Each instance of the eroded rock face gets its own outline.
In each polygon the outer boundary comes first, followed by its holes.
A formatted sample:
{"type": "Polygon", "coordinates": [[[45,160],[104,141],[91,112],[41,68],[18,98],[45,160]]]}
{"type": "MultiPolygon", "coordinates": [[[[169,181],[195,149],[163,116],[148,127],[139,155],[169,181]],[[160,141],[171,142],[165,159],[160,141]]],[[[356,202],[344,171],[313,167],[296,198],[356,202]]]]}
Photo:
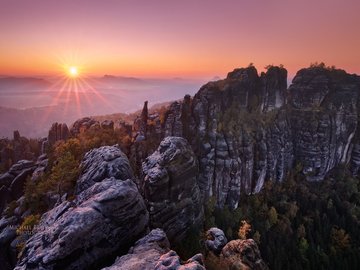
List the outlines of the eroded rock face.
{"type": "Polygon", "coordinates": [[[62,140],[66,140],[69,138],[70,134],[70,132],[66,124],[64,123],[59,123],[55,122],[57,123],[53,123],[48,133],[48,142],[50,146],[55,144],[55,142],[62,140]]]}
{"type": "Polygon", "coordinates": [[[331,169],[340,164],[350,164],[353,173],[357,174],[360,169],[360,134],[358,126],[358,116],[360,85],[359,76],[347,74],[345,71],[320,67],[313,67],[299,71],[295,77],[291,86],[287,90],[287,71],[281,67],[269,67],[266,73],[259,75],[254,67],[236,69],[229,73],[226,79],[205,84],[192,99],[187,95],[182,102],[175,101],[159,119],[154,120],[143,129],[147,131],[140,142],[135,141],[131,148],[130,155],[134,164],[144,160],[146,156],[154,150],[152,146],[167,136],[182,136],[188,140],[198,160],[199,166],[198,184],[204,198],[216,197],[218,206],[228,205],[232,208],[236,208],[241,194],[257,193],[261,190],[266,180],[283,181],[292,169],[297,166],[309,181],[321,181],[331,169]]]}
{"type": "Polygon", "coordinates": [[[101,124],[101,128],[106,129],[113,130],[114,128],[114,122],[111,120],[104,120],[101,124]]]}
{"type": "Polygon", "coordinates": [[[229,264],[229,269],[233,269],[256,270],[268,270],[268,268],[264,261],[262,260],[260,252],[256,243],[253,239],[249,239],[245,240],[233,240],[228,243],[223,249],[221,253],[221,257],[228,266],[229,264]]]}
{"type": "Polygon", "coordinates": [[[70,133],[74,136],[79,134],[91,128],[100,128],[100,123],[97,121],[93,119],[88,117],[84,117],[74,122],[70,129],[70,133]]]}
{"type": "Polygon", "coordinates": [[[123,252],[137,239],[143,234],[147,227],[148,221],[148,213],[144,202],[132,180],[121,181],[114,178],[108,178],[83,191],[73,203],[64,202],[43,215],[39,227],[39,231],[28,240],[17,267],[14,269],[87,269],[101,266],[104,261],[118,252],[123,252]]]}
{"type": "Polygon", "coordinates": [[[227,243],[227,239],[224,233],[221,229],[214,227],[212,228],[211,228],[206,232],[206,236],[207,240],[205,242],[205,247],[209,250],[213,252],[214,254],[219,255],[221,252],[223,248],[227,243]]]}
{"type": "Polygon", "coordinates": [[[102,269],[105,270],[156,270],[154,269],[163,270],[205,270],[202,255],[198,254],[188,260],[184,264],[176,253],[176,252],[170,249],[170,244],[164,231],[160,229],[153,229],[148,235],[137,241],[127,254],[118,258],[112,266],[102,269]]]}
{"type": "Polygon", "coordinates": [[[32,174],[36,168],[36,164],[32,161],[28,160],[21,160],[16,163],[12,165],[8,172],[4,173],[5,174],[0,175],[0,215],[9,201],[13,201],[11,200],[16,200],[21,197],[24,193],[24,188],[26,181],[32,174]]]}
{"type": "Polygon", "coordinates": [[[78,194],[91,186],[96,183],[101,181],[106,178],[113,177],[124,180],[129,179],[133,179],[133,173],[127,157],[118,147],[114,146],[104,146],[99,148],[94,149],[85,154],[85,156],[81,164],[82,172],[77,184],[76,190],[78,194]]]}
{"type": "Polygon", "coordinates": [[[141,183],[141,189],[144,195],[150,215],[150,223],[153,228],[162,228],[166,233],[170,241],[178,242],[185,237],[186,233],[191,226],[197,226],[201,224],[203,212],[199,188],[197,184],[198,168],[197,160],[191,148],[186,139],[179,137],[166,137],[155,152],[144,161],[143,166],[143,178],[141,183]]]}
{"type": "Polygon", "coordinates": [[[129,251],[126,255],[119,257],[112,266],[102,269],[105,270],[153,270],[158,261],[161,256],[170,249],[170,244],[168,240],[164,231],[160,229],[154,229],[147,235],[143,238],[137,241],[133,247],[129,251]]]}
{"type": "Polygon", "coordinates": [[[167,253],[161,256],[159,260],[155,266],[154,270],[207,270],[204,266],[203,258],[201,254],[198,254],[187,260],[183,265],[180,258],[175,251],[172,250],[167,253]]]}
{"type": "Polygon", "coordinates": [[[303,172],[309,181],[318,181],[324,179],[325,175],[333,168],[339,164],[347,164],[351,161],[352,150],[354,147],[354,166],[357,159],[356,152],[358,141],[355,137],[358,127],[359,100],[360,86],[358,77],[347,73],[341,70],[331,70],[317,67],[313,68],[300,70],[295,77],[292,84],[289,89],[289,102],[292,106],[290,112],[290,119],[293,132],[294,150],[296,157],[296,161],[301,164],[303,172]]]}

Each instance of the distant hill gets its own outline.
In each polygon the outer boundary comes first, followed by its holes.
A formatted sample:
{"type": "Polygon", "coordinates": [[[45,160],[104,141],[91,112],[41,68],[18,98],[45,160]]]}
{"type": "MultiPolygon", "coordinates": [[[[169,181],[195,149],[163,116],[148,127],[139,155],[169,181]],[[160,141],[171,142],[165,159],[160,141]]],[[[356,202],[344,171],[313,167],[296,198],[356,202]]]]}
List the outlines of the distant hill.
{"type": "Polygon", "coordinates": [[[128,118],[129,114],[141,109],[145,100],[149,100],[149,108],[153,105],[182,98],[187,94],[194,94],[200,87],[203,82],[178,78],[170,79],[142,78],[106,75],[102,77],[85,78],[86,84],[73,89],[63,83],[59,83],[56,78],[28,78],[6,77],[0,78],[0,137],[7,137],[12,136],[13,130],[19,130],[22,135],[33,138],[42,136],[46,136],[48,130],[52,123],[57,122],[66,123],[70,125],[76,120],[83,117],[97,115],[110,117],[110,119],[121,117],[128,118]]]}
{"type": "Polygon", "coordinates": [[[12,92],[17,91],[32,90],[36,89],[40,90],[48,88],[51,86],[51,82],[41,78],[25,77],[0,77],[0,90],[1,92],[6,91],[12,92]]]}

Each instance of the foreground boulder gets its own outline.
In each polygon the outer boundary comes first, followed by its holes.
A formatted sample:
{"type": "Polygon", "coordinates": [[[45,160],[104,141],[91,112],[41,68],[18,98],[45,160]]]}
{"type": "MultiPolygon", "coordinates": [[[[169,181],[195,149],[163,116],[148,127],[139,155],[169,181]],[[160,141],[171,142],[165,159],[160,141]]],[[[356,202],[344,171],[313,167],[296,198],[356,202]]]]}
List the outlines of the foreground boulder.
{"type": "Polygon", "coordinates": [[[175,251],[170,250],[170,244],[163,230],[159,229],[154,229],[146,236],[136,242],[134,246],[130,249],[128,254],[120,257],[116,261],[112,266],[102,269],[105,270],[152,270],[156,269],[161,270],[205,270],[201,254],[196,255],[183,264],[175,251]]]}
{"type": "Polygon", "coordinates": [[[268,270],[268,267],[262,259],[259,249],[256,243],[253,239],[242,240],[238,239],[227,242],[224,232],[220,229],[213,227],[206,232],[207,239],[205,242],[205,246],[208,251],[206,261],[206,265],[209,270],[215,270],[219,269],[226,270],[236,269],[249,270],[268,270]]]}
{"type": "Polygon", "coordinates": [[[34,171],[36,167],[35,162],[28,160],[20,160],[11,167],[8,172],[4,173],[5,174],[0,175],[0,216],[7,204],[7,203],[13,200],[16,200],[21,197],[24,193],[24,187],[27,180],[29,176],[31,176],[34,171]]]}
{"type": "Polygon", "coordinates": [[[81,164],[82,173],[77,183],[76,189],[78,194],[96,183],[101,181],[107,178],[113,177],[124,180],[129,179],[133,179],[133,173],[127,157],[118,147],[114,146],[105,146],[98,148],[94,149],[85,154],[85,156],[81,164]]]}
{"type": "Polygon", "coordinates": [[[132,180],[121,181],[114,178],[108,178],[92,186],[80,194],[74,202],[64,202],[43,215],[37,231],[27,242],[18,263],[17,270],[34,269],[87,269],[100,267],[113,258],[115,254],[123,253],[146,231],[148,222],[148,213],[144,202],[132,180]]]}
{"type": "Polygon", "coordinates": [[[155,270],[207,270],[204,266],[202,254],[198,254],[187,260],[183,265],[180,258],[175,251],[172,250],[160,257],[159,261],[156,265],[154,269],[155,270]]]}
{"type": "Polygon", "coordinates": [[[262,260],[260,252],[256,243],[253,239],[241,240],[233,240],[228,243],[223,249],[221,255],[224,261],[229,265],[229,269],[257,270],[267,270],[268,268],[264,261],[262,260]]]}
{"type": "Polygon", "coordinates": [[[227,243],[227,239],[223,231],[220,229],[213,227],[214,228],[210,228],[206,233],[206,236],[207,240],[205,241],[205,245],[207,249],[213,252],[214,254],[219,255],[226,244],[227,243]]]}
{"type": "Polygon", "coordinates": [[[143,173],[144,177],[141,186],[142,191],[146,200],[150,215],[150,223],[153,228],[162,228],[166,233],[170,241],[178,242],[182,240],[191,226],[198,226],[202,221],[203,212],[199,188],[197,183],[198,169],[197,159],[188,143],[184,138],[178,137],[168,137],[163,140],[158,148],[152,155],[147,158],[143,164],[143,173]]]}

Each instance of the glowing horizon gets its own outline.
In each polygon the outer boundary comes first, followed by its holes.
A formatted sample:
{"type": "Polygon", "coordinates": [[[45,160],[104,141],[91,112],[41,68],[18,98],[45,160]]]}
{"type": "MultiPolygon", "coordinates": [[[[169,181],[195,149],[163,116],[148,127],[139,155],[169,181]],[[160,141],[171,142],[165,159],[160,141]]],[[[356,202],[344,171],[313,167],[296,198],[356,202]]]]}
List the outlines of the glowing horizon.
{"type": "Polygon", "coordinates": [[[360,17],[357,13],[360,8],[360,2],[353,0],[338,1],[334,0],[320,1],[267,1],[263,0],[247,1],[192,1],[188,0],[179,2],[158,0],[150,2],[146,1],[101,1],[97,0],[81,1],[53,1],[37,0],[20,2],[16,1],[1,0],[0,19],[0,31],[2,35],[0,46],[0,75],[16,75],[58,74],[65,64],[83,68],[85,73],[101,76],[105,74],[146,77],[203,77],[224,76],[233,69],[253,63],[260,72],[268,64],[283,64],[291,77],[298,70],[316,61],[344,69],[351,73],[360,74],[360,38],[356,29],[360,24],[360,17]]]}

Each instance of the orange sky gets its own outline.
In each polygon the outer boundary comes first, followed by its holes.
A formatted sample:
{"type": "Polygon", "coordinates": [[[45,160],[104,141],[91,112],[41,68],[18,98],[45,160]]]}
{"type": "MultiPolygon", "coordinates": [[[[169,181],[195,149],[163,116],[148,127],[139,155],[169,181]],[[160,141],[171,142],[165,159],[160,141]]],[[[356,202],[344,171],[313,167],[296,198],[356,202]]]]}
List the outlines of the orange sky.
{"type": "Polygon", "coordinates": [[[63,72],[63,65],[78,65],[87,73],[97,75],[109,74],[129,76],[166,77],[203,77],[223,76],[235,67],[246,66],[251,62],[260,70],[267,64],[283,64],[289,71],[291,76],[299,69],[316,61],[339,67],[351,72],[360,74],[360,37],[359,33],[360,21],[360,0],[226,0],[222,1],[208,0],[184,0],[180,1],[160,0],[109,0],[105,1],[97,0],[78,1],[36,0],[26,1],[0,0],[0,75],[30,75],[51,74],[63,72]]]}

